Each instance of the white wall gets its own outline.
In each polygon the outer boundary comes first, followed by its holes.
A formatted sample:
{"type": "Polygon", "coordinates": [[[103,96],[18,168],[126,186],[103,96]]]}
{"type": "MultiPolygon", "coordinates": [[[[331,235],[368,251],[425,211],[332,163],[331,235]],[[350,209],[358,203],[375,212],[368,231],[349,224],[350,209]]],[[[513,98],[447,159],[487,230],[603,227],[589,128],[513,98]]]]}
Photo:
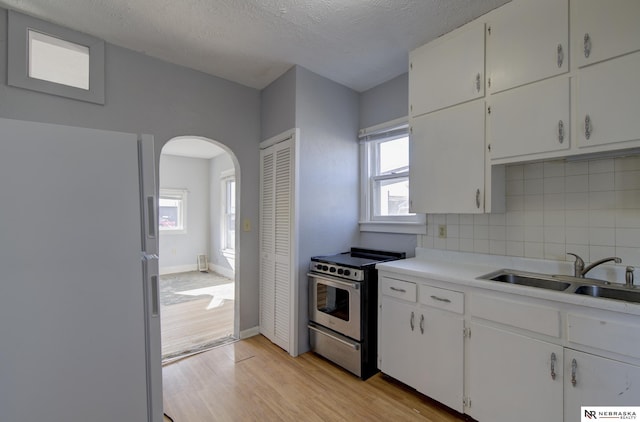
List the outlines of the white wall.
{"type": "Polygon", "coordinates": [[[160,155],[160,188],[181,189],[187,189],[186,220],[186,232],[175,233],[160,230],[159,253],[160,274],[197,270],[197,255],[202,254],[208,255],[209,251],[208,243],[210,228],[209,220],[210,202],[210,189],[209,160],[197,158],[191,158],[168,155],[160,155]]]}
{"type": "Polygon", "coordinates": [[[428,215],[428,234],[419,240],[424,247],[439,249],[572,261],[573,257],[567,257],[566,252],[578,253],[588,263],[608,256],[619,256],[625,265],[640,265],[640,156],[571,162],[555,161],[507,166],[506,212],[498,214],[470,215],[428,215]],[[447,239],[441,239],[437,237],[439,224],[447,224],[447,239]]]}

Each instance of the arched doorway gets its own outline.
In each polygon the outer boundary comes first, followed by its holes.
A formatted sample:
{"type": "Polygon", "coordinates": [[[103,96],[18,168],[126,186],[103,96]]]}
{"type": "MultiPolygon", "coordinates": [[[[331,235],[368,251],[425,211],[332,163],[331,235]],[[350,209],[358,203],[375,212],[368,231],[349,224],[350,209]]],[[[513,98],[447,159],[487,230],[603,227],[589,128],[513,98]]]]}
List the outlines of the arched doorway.
{"type": "Polygon", "coordinates": [[[238,225],[235,215],[239,196],[240,176],[236,158],[227,147],[210,139],[196,136],[181,136],[169,140],[162,149],[159,170],[159,264],[163,361],[169,360],[199,352],[220,344],[237,339],[239,334],[238,313],[238,282],[235,269],[238,256],[238,225]]]}

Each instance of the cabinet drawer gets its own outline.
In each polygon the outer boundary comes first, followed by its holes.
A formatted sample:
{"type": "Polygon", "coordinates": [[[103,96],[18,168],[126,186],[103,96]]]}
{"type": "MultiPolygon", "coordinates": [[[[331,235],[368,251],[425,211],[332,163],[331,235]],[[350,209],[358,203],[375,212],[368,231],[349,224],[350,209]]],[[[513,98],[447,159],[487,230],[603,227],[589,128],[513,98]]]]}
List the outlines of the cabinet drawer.
{"type": "Polygon", "coordinates": [[[471,312],[472,316],[531,331],[555,337],[560,337],[560,313],[558,310],[524,302],[492,297],[480,294],[474,294],[471,298],[471,312]]]}
{"type": "Polygon", "coordinates": [[[425,285],[419,285],[419,299],[420,303],[426,305],[437,308],[451,311],[460,314],[464,313],[464,293],[425,285]]]}
{"type": "Polygon", "coordinates": [[[640,332],[635,325],[623,322],[589,316],[573,314],[567,314],[568,332],[568,341],[574,343],[609,351],[636,358],[640,358],[640,332]]]}
{"type": "Polygon", "coordinates": [[[382,294],[388,296],[397,298],[412,302],[416,302],[417,298],[417,293],[416,284],[410,282],[384,277],[383,277],[381,281],[381,290],[382,294]]]}

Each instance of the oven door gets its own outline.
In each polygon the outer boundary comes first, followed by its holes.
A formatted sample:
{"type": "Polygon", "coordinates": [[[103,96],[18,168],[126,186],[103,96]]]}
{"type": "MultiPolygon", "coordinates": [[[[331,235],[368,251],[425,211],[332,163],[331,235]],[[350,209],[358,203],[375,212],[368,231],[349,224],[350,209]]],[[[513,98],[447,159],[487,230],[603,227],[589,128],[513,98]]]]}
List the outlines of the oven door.
{"type": "Polygon", "coordinates": [[[361,325],[361,283],[313,273],[309,273],[309,294],[310,320],[340,333],[355,340],[362,340],[361,325]]]}

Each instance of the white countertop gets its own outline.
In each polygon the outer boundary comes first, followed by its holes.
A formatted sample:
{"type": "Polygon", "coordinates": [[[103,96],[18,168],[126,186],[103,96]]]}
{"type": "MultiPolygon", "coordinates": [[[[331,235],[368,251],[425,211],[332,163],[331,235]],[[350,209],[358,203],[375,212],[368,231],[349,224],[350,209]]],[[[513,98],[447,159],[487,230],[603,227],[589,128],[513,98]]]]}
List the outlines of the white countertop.
{"type": "MultiPolygon", "coordinates": [[[[397,274],[437,280],[467,286],[578,305],[640,316],[640,304],[631,303],[615,300],[594,297],[572,293],[556,291],[487,280],[478,280],[477,277],[502,269],[510,269],[548,274],[560,274],[573,275],[573,262],[568,262],[488,255],[417,248],[415,258],[388,262],[375,265],[378,270],[397,274]]],[[[588,273],[590,277],[607,280],[613,283],[624,280],[624,272],[625,266],[611,266],[603,265],[588,273]]]]}

